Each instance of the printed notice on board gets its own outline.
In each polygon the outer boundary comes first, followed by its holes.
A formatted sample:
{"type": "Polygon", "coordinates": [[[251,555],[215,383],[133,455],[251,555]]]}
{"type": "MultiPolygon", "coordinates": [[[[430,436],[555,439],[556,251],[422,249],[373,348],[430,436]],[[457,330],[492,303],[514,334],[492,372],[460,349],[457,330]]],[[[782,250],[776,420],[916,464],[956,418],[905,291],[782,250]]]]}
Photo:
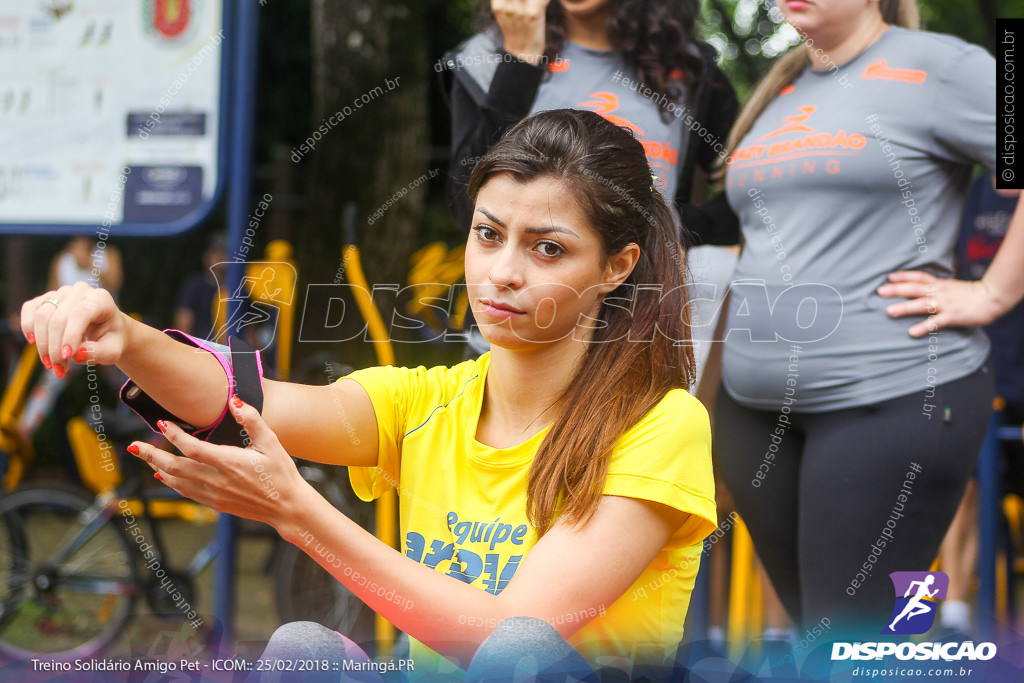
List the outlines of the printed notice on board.
{"type": "Polygon", "coordinates": [[[171,221],[183,217],[212,196],[217,182],[218,125],[223,34],[222,3],[210,0],[79,0],[50,3],[0,0],[0,163],[0,224],[73,224],[171,221]]]}

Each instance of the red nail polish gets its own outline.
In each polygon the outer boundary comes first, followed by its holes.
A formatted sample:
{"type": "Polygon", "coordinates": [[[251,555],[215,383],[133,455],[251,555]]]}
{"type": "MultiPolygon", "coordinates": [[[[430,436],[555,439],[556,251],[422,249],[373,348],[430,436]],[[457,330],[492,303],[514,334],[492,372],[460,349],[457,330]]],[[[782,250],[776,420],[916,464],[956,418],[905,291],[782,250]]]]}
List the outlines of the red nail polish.
{"type": "Polygon", "coordinates": [[[167,423],[163,420],[158,420],[157,422],[157,426],[159,430],[163,433],[165,433],[167,428],[167,423]]]}
{"type": "Polygon", "coordinates": [[[237,409],[241,409],[243,406],[243,402],[237,395],[233,395],[231,399],[232,405],[237,409]]]}
{"type": "Polygon", "coordinates": [[[35,344],[36,340],[35,334],[31,332],[27,334],[26,338],[29,344],[35,344]]]}
{"type": "Polygon", "coordinates": [[[132,454],[138,456],[140,452],[140,450],[137,444],[133,443],[126,447],[126,450],[132,454]]]}
{"type": "Polygon", "coordinates": [[[43,356],[41,360],[43,365],[45,369],[49,370],[52,368],[52,364],[50,360],[49,356],[43,356]]]}
{"type": "Polygon", "coordinates": [[[154,478],[162,482],[163,480],[162,476],[157,472],[154,473],[154,478]]]}
{"type": "Polygon", "coordinates": [[[87,358],[87,350],[83,345],[77,352],[74,357],[74,361],[78,363],[83,363],[87,358]]]}
{"type": "Polygon", "coordinates": [[[70,358],[73,352],[72,347],[66,344],[62,348],[62,360],[66,360],[70,358]]]}
{"type": "Polygon", "coordinates": [[[54,365],[53,370],[57,378],[63,378],[65,371],[64,367],[60,365],[54,365]]]}

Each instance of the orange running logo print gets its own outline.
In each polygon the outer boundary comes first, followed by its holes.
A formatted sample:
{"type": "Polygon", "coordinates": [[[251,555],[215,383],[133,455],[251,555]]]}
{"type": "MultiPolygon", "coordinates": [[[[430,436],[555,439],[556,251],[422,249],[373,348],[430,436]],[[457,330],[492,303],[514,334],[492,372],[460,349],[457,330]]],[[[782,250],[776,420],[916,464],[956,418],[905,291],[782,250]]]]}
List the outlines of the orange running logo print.
{"type": "Polygon", "coordinates": [[[813,105],[797,106],[797,113],[783,117],[781,127],[758,138],[757,144],[751,144],[737,149],[730,158],[729,163],[733,169],[789,161],[805,157],[826,155],[835,156],[849,156],[855,154],[866,146],[866,137],[859,133],[848,133],[844,128],[832,133],[818,131],[808,123],[818,108],[813,105]],[[760,143],[784,136],[792,136],[794,133],[799,136],[764,144],[760,143]]]}
{"type": "Polygon", "coordinates": [[[786,125],[759,138],[759,142],[765,140],[792,132],[815,133],[815,129],[803,124],[811,117],[818,107],[811,105],[805,105],[798,108],[801,113],[782,118],[786,125]]]}
{"type": "Polygon", "coordinates": [[[879,79],[882,80],[890,80],[918,84],[925,83],[928,74],[922,70],[902,69],[889,67],[885,59],[879,59],[867,65],[862,75],[862,79],[867,80],[879,79]]]}
{"type": "Polygon", "coordinates": [[[600,115],[609,121],[615,124],[626,128],[639,137],[643,137],[643,131],[637,126],[627,119],[615,114],[619,107],[619,99],[617,95],[607,92],[592,92],[590,95],[591,99],[580,103],[578,106],[589,109],[600,115]]]}
{"type": "Polygon", "coordinates": [[[619,108],[619,99],[616,94],[602,91],[590,92],[589,99],[578,104],[579,108],[588,109],[600,115],[612,123],[626,128],[635,134],[642,144],[650,163],[656,170],[676,165],[678,161],[678,150],[674,148],[667,142],[648,139],[641,128],[628,119],[616,113],[619,108]]]}

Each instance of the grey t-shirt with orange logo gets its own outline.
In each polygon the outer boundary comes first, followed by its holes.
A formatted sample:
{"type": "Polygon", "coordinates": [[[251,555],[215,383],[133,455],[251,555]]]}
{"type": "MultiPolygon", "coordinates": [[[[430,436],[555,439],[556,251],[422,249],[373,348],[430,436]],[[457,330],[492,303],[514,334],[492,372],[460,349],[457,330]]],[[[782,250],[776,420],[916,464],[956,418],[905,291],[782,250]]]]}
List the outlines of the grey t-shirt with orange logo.
{"type": "Polygon", "coordinates": [[[937,410],[927,404],[932,387],[966,376],[984,364],[989,343],[980,329],[945,329],[915,340],[907,332],[916,319],[891,319],[884,310],[893,301],[875,293],[891,271],[917,269],[945,277],[952,276],[954,245],[973,165],[995,166],[995,61],[987,52],[953,37],[892,27],[851,62],[827,71],[806,70],[769,105],[731,157],[726,182],[729,202],[740,218],[745,243],[733,283],[723,363],[723,383],[732,397],[748,407],[812,412],[838,410],[923,392],[923,413],[937,410]]]}
{"type": "MultiPolygon", "coordinates": [[[[610,121],[631,130],[644,145],[648,161],[658,179],[657,186],[673,207],[678,177],[678,166],[685,157],[683,128],[685,123],[693,120],[684,98],[678,103],[671,102],[642,83],[625,67],[620,51],[594,51],[566,40],[555,63],[548,65],[549,72],[537,91],[530,113],[563,108],[571,108],[595,111],[610,121]]],[[[484,91],[488,90],[497,65],[496,60],[483,58],[498,53],[498,44],[492,35],[484,33],[475,36],[467,42],[457,66],[466,68],[484,91]]]]}

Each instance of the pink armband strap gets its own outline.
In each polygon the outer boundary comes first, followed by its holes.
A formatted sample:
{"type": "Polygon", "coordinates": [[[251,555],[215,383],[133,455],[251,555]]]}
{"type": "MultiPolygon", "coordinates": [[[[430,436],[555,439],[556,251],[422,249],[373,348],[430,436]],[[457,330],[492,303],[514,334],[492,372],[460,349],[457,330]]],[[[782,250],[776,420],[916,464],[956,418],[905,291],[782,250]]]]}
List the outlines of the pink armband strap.
{"type": "MultiPolygon", "coordinates": [[[[165,330],[166,334],[183,343],[212,354],[220,362],[228,384],[228,396],[236,395],[261,412],[263,404],[262,365],[259,352],[238,338],[232,337],[226,346],[193,337],[177,330],[165,330]]],[[[164,408],[138,386],[133,380],[129,379],[120,390],[120,400],[146,422],[153,431],[158,431],[156,424],[159,420],[171,421],[193,436],[214,443],[243,446],[248,444],[247,434],[228,414],[227,404],[215,423],[199,428],[185,422],[164,408]]]]}

